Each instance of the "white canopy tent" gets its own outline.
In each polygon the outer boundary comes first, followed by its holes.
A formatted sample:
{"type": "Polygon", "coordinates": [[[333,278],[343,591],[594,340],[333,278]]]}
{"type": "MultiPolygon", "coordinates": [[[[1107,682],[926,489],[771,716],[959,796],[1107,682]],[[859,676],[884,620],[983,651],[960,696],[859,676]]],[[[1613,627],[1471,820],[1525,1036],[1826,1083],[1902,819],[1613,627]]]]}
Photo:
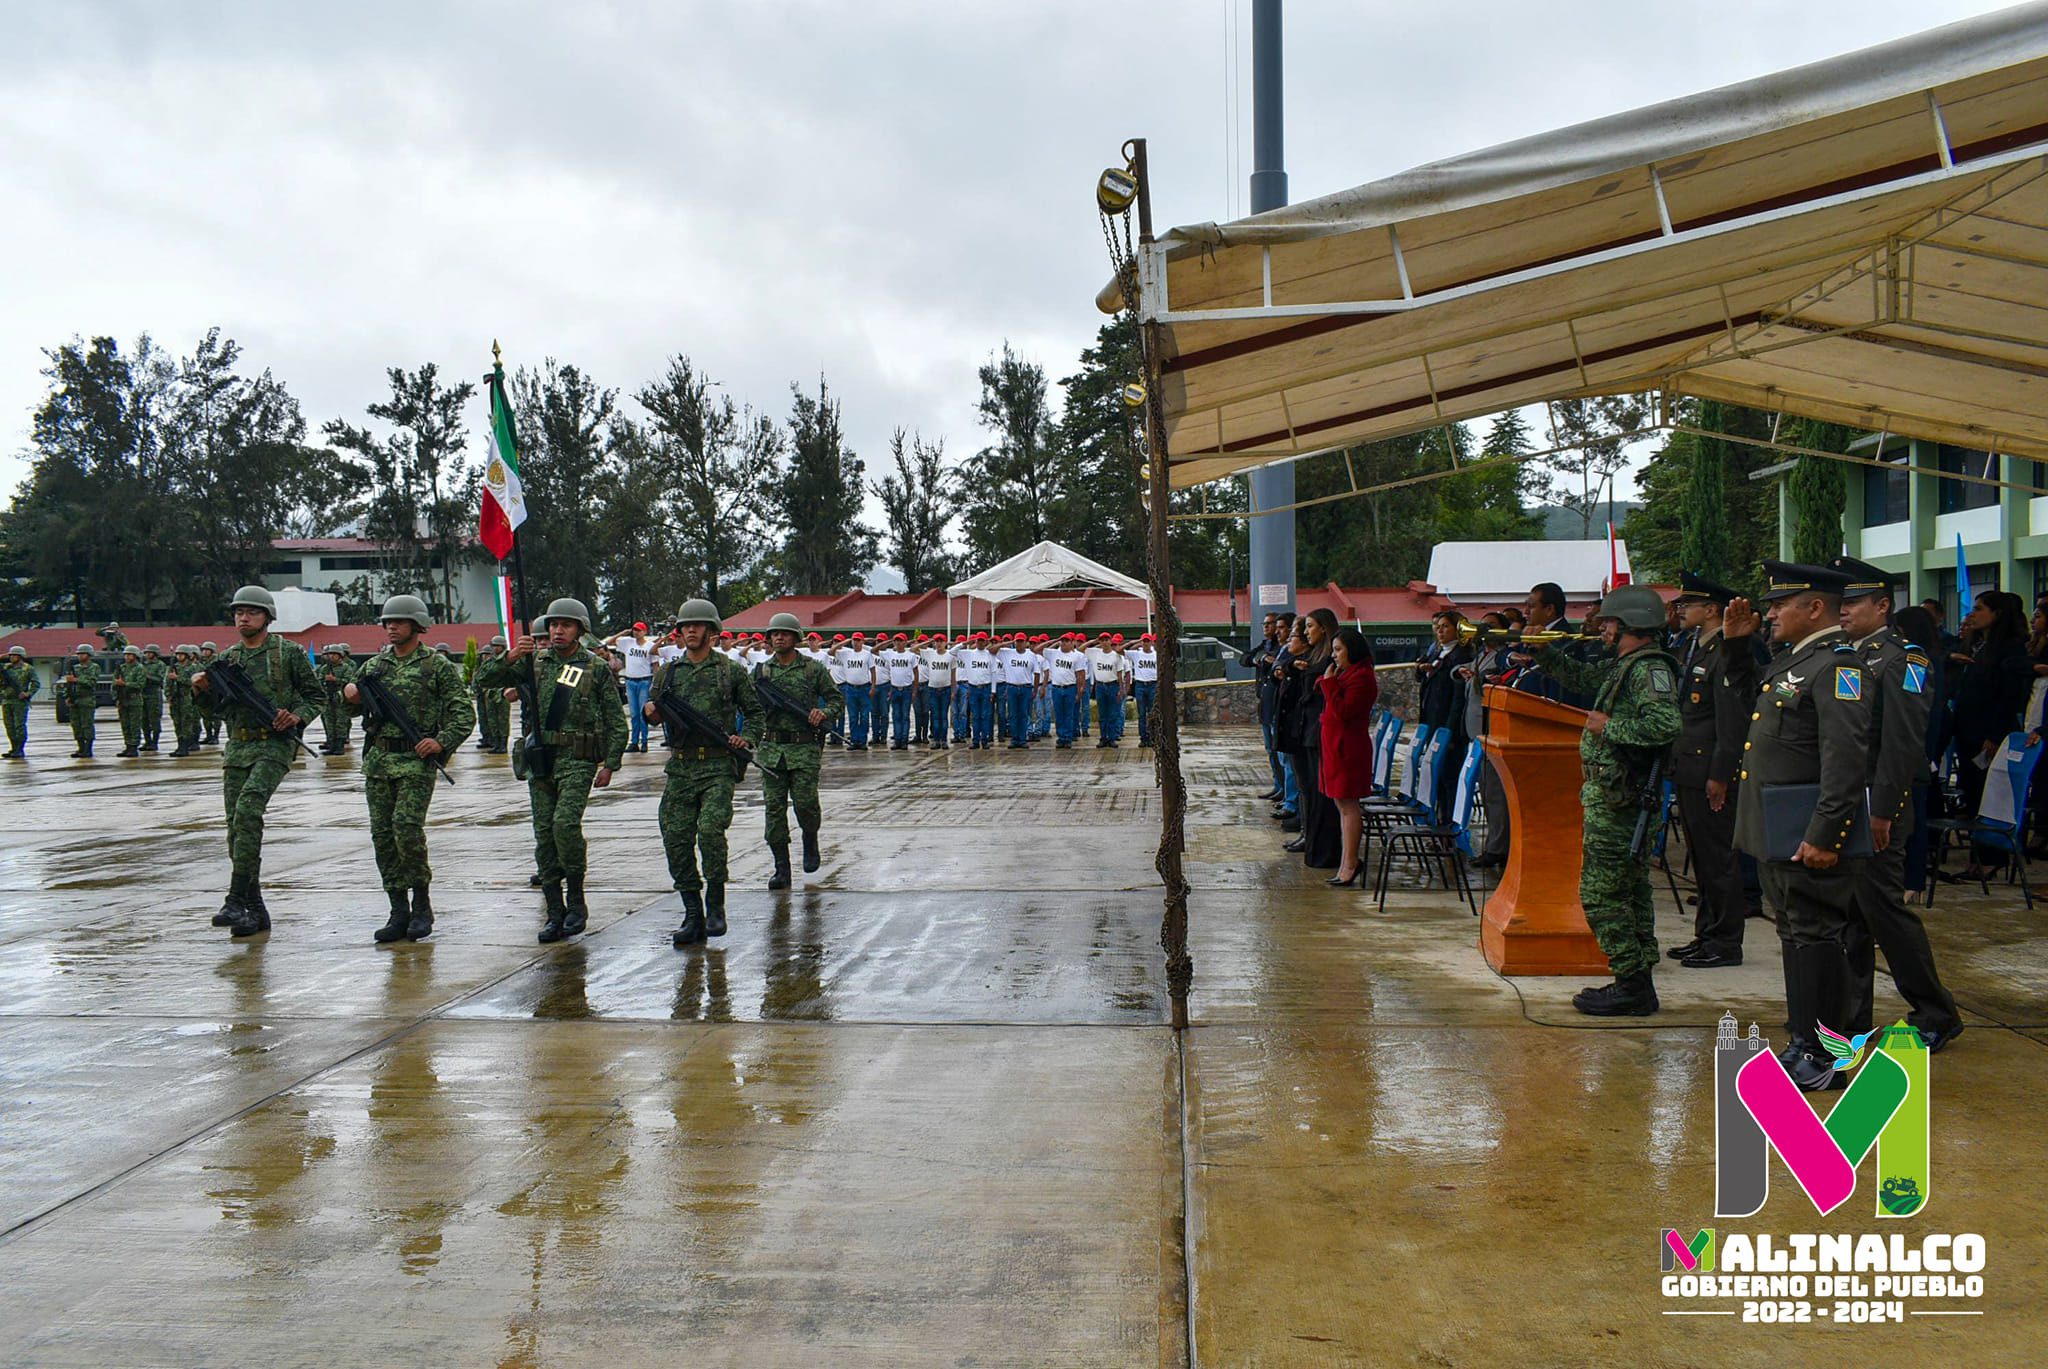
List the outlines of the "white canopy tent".
{"type": "Polygon", "coordinates": [[[1569,396],[1637,392],[1696,396],[2018,456],[2048,457],[2048,5],[2035,2],[1781,73],[1420,167],[1384,180],[1232,223],[1181,226],[1140,247],[1141,315],[1156,331],[1172,485],[1193,486],[1249,468],[1569,396]]]}
{"type": "Polygon", "coordinates": [[[1049,591],[1082,587],[1106,590],[1139,598],[1145,601],[1148,629],[1151,625],[1153,598],[1145,582],[1113,570],[1053,541],[1041,541],[1028,549],[947,588],[947,635],[952,636],[952,607],[954,599],[966,597],[968,626],[973,624],[973,600],[989,603],[993,630],[995,606],[1020,598],[1049,591]]]}

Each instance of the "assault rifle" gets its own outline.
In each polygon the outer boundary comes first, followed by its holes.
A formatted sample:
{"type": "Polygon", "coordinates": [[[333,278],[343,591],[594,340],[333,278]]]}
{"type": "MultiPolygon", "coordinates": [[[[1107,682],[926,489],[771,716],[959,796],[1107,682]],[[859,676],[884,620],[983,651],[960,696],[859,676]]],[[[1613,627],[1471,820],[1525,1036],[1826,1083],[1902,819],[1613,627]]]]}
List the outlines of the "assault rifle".
{"type": "Polygon", "coordinates": [[[727,739],[734,732],[730,725],[721,725],[719,721],[678,696],[671,688],[653,695],[652,700],[665,724],[683,734],[694,735],[707,742],[729,750],[735,765],[735,780],[742,778],[752,758],[747,750],[730,748],[727,739]]]}
{"type": "MultiPolygon", "coordinates": [[[[354,681],[365,707],[365,720],[379,725],[395,727],[410,745],[415,747],[429,736],[377,673],[366,670],[354,681]]],[[[447,767],[445,753],[439,753],[427,759],[452,786],[455,782],[447,767]]]]}
{"type": "MultiPolygon", "coordinates": [[[[771,707],[794,715],[810,727],[809,716],[811,709],[767,677],[765,665],[757,668],[752,678],[756,691],[764,703],[771,707]]],[[[848,740],[841,731],[829,723],[816,725],[815,730],[820,736],[836,738],[844,744],[848,740]]]]}
{"type": "Polygon", "coordinates": [[[1660,753],[1652,764],[1639,797],[1639,811],[1629,849],[1630,859],[1640,861],[1646,858],[1646,846],[1652,819],[1661,816],[1664,804],[1663,782],[1668,756],[1660,753]]]}
{"type": "MultiPolygon", "coordinates": [[[[210,685],[227,704],[241,709],[266,730],[274,730],[272,725],[279,708],[256,686],[242,665],[218,655],[204,670],[210,685]]],[[[305,744],[295,729],[274,735],[289,737],[297,747],[310,757],[315,755],[305,744]]]]}

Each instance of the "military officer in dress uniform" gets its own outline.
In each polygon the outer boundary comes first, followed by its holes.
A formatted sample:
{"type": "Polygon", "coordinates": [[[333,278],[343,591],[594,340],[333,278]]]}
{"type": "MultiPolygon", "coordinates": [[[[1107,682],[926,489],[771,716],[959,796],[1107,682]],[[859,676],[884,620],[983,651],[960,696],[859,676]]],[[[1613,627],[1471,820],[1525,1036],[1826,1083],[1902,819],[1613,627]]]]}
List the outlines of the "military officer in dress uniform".
{"type": "MultiPolygon", "coordinates": [[[[1694,938],[1667,953],[1687,968],[1716,968],[1740,965],[1747,906],[1733,845],[1742,744],[1747,734],[1753,691],[1730,685],[1723,665],[1731,644],[1723,634],[1723,611],[1738,593],[1690,572],[1681,573],[1681,593],[1674,602],[1687,639],[1679,701],[1682,729],[1671,763],[1671,775],[1691,855],[1699,899],[1694,938]]],[[[1732,648],[1749,653],[1749,639],[1740,639],[1732,648]]]]}
{"type": "MultiPolygon", "coordinates": [[[[1864,819],[1872,735],[1872,694],[1864,662],[1841,627],[1841,602],[1849,578],[1827,567],[1765,561],[1772,641],[1783,646],[1761,673],[1744,748],[1736,822],[1736,846],[1759,861],[1766,899],[1777,912],[1790,1037],[1778,1056],[1797,1085],[1808,1092],[1840,1087],[1844,1081],[1820,1043],[1818,1025],[1840,1032],[1850,1019],[1845,940],[1863,860],[1845,854],[1864,819]],[[1780,817],[1791,797],[1780,786],[1801,786],[1802,801],[1780,817]],[[1779,791],[1768,816],[1765,795],[1779,791]]],[[[1724,614],[1724,635],[1731,643],[1724,665],[1731,687],[1744,688],[1756,673],[1755,656],[1734,644],[1754,637],[1760,620],[1747,601],[1737,597],[1724,614]]]]}
{"type": "Polygon", "coordinates": [[[1678,665],[1660,645],[1667,612],[1660,595],[1645,586],[1620,586],[1608,594],[1597,611],[1607,643],[1618,652],[1613,659],[1586,662],[1555,643],[1538,652],[1533,662],[1566,688],[1593,695],[1593,709],[1581,738],[1583,849],[1580,895],[1586,918],[1615,976],[1613,984],[1583,990],[1572,998],[1576,1010],[1592,1016],[1651,1015],[1660,1009],[1652,974],[1657,961],[1653,895],[1648,872],[1649,854],[1657,840],[1662,804],[1657,802],[1640,848],[1633,841],[1656,765],[1680,734],[1678,665]]]}
{"type": "Polygon", "coordinates": [[[1851,1012],[1842,1034],[1853,1035],[1872,1030],[1875,950],[1881,947],[1898,991],[1910,1006],[1908,1020],[1933,1050],[1939,1050],[1964,1029],[1954,1001],[1940,980],[1922,920],[1904,901],[1904,850],[1914,822],[1913,786],[1929,778],[1924,742],[1931,702],[1928,692],[1931,662],[1920,648],[1897,637],[1890,627],[1892,584],[1886,573],[1861,560],[1839,556],[1830,566],[1850,578],[1843,595],[1843,628],[1865,665],[1866,690],[1871,693],[1875,745],[1870,750],[1868,779],[1874,856],[1863,865],[1845,935],[1851,1012]]]}

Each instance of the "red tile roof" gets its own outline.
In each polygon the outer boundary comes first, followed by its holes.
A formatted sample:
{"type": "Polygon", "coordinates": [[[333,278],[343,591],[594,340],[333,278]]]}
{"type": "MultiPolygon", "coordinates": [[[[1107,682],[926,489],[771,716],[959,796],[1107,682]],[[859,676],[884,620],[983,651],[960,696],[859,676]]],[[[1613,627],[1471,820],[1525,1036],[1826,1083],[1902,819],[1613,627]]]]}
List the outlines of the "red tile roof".
{"type": "MultiPolygon", "coordinates": [[[[69,656],[82,641],[99,647],[100,640],[93,628],[62,627],[24,629],[0,636],[0,656],[14,645],[22,645],[32,658],[41,659],[69,656]]],[[[158,645],[167,658],[179,643],[196,645],[210,639],[223,648],[236,640],[232,625],[214,624],[202,626],[148,626],[124,627],[125,636],[136,646],[158,645]]],[[[345,642],[354,655],[367,656],[383,648],[387,640],[382,626],[374,625],[318,626],[301,632],[277,634],[285,639],[317,650],[332,642],[345,642]]],[[[426,639],[431,646],[445,642],[460,655],[472,635],[481,647],[500,631],[496,623],[475,622],[431,628],[426,639]]]]}

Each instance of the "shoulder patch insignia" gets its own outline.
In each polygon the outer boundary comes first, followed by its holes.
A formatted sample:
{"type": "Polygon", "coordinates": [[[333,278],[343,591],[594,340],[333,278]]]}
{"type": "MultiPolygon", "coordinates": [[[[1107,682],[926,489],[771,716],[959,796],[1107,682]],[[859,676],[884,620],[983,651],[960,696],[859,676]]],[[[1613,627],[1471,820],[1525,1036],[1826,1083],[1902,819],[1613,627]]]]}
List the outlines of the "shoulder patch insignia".
{"type": "Polygon", "coordinates": [[[1661,665],[1653,665],[1648,672],[1650,687],[1661,695],[1667,695],[1675,691],[1675,682],[1670,672],[1661,665]]]}
{"type": "Polygon", "coordinates": [[[1856,701],[1862,698],[1862,674],[1860,669],[1843,665],[1836,670],[1834,696],[1840,700],[1856,701]]]}
{"type": "Polygon", "coordinates": [[[1924,692],[1926,686],[1927,668],[1925,664],[1915,663],[1909,658],[1904,674],[1903,688],[1907,693],[1919,694],[1924,692]]]}

